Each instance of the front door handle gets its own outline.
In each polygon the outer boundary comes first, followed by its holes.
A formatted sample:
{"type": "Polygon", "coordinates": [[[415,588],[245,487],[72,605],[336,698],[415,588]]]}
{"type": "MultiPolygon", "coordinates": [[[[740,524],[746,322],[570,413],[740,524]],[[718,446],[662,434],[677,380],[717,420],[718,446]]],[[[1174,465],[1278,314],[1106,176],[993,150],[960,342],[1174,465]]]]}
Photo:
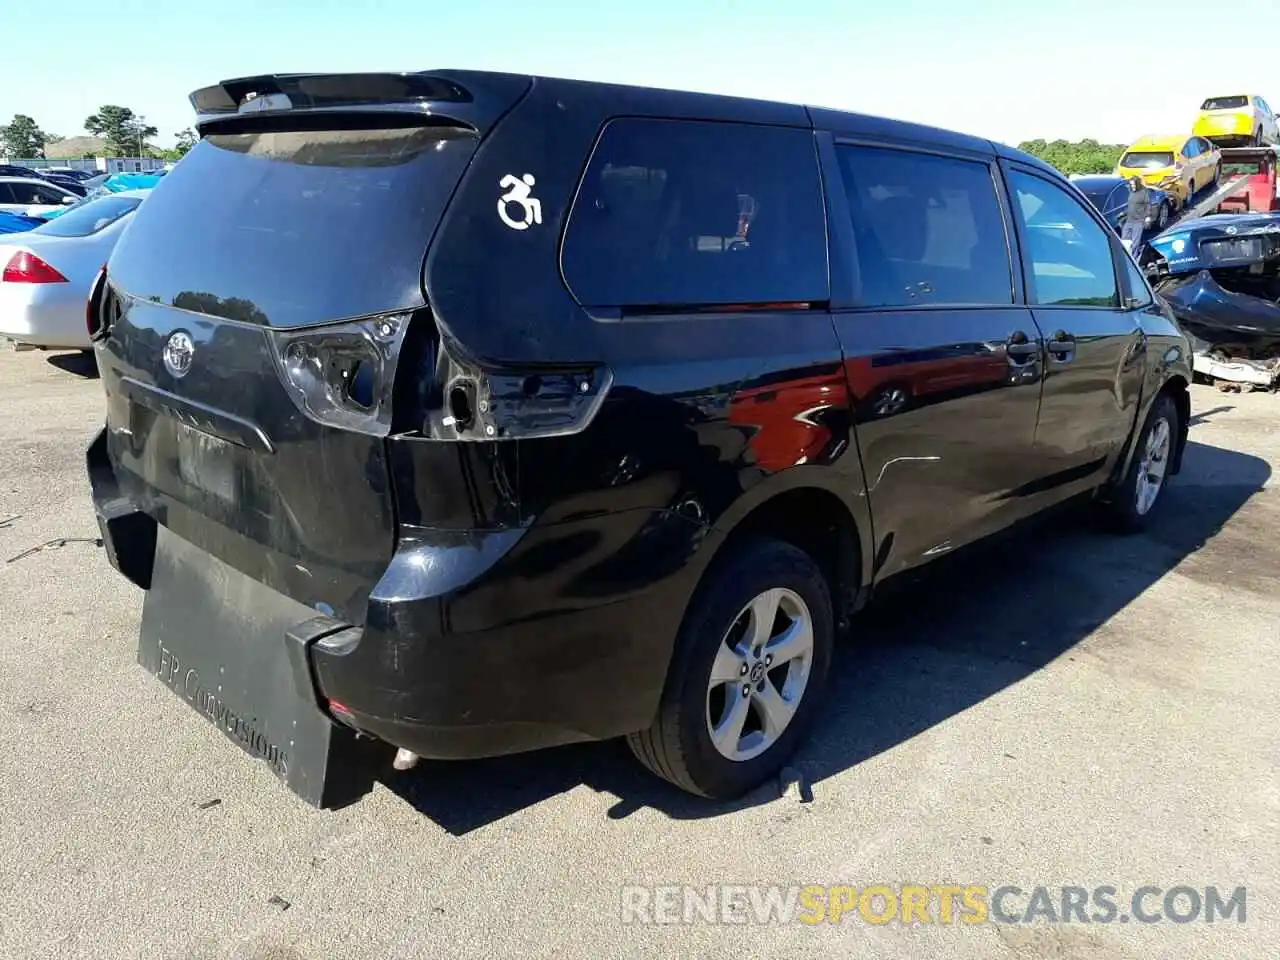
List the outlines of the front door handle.
{"type": "Polygon", "coordinates": [[[1046,342],[1046,347],[1050,354],[1052,360],[1063,363],[1069,362],[1074,358],[1076,343],[1074,336],[1058,329],[1046,342]]]}

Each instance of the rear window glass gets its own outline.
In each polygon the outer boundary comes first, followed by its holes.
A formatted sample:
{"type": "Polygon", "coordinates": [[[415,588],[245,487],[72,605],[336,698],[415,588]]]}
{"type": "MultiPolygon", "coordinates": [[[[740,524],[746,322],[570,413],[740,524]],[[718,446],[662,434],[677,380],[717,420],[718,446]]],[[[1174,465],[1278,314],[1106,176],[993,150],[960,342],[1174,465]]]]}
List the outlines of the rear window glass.
{"type": "Polygon", "coordinates": [[[566,280],[578,300],[587,306],[658,307],[808,302],[828,300],[825,219],[813,138],[810,131],[704,122],[627,119],[609,123],[592,157],[573,208],[564,242],[563,265],[566,280]]]}
{"type": "Polygon", "coordinates": [[[1121,160],[1121,166],[1133,169],[1156,169],[1171,166],[1174,161],[1173,152],[1147,151],[1132,151],[1126,153],[1121,160]]]}
{"type": "Polygon", "coordinates": [[[35,228],[32,232],[37,234],[67,237],[85,237],[99,232],[136,209],[141,202],[141,198],[131,197],[108,196],[95,199],[83,205],[68,209],[64,214],[35,228]]]}
{"type": "Polygon", "coordinates": [[[1236,160],[1223,162],[1221,168],[1221,175],[1254,175],[1264,172],[1261,160],[1236,160]]]}
{"type": "Polygon", "coordinates": [[[450,127],[207,134],[178,164],[140,207],[112,257],[112,280],[129,294],[206,313],[280,327],[294,327],[415,307],[423,304],[422,267],[427,246],[444,207],[476,147],[471,133],[450,127]]]}
{"type": "Polygon", "coordinates": [[[1224,97],[1209,98],[1203,102],[1201,110],[1215,110],[1236,109],[1245,108],[1248,104],[1248,96],[1228,96],[1224,97]]]}
{"type": "Polygon", "coordinates": [[[1012,304],[1013,295],[1008,240],[992,174],[986,163],[878,148],[837,147],[837,154],[853,221],[862,285],[862,302],[868,306],[911,306],[925,304],[1012,304]]]}

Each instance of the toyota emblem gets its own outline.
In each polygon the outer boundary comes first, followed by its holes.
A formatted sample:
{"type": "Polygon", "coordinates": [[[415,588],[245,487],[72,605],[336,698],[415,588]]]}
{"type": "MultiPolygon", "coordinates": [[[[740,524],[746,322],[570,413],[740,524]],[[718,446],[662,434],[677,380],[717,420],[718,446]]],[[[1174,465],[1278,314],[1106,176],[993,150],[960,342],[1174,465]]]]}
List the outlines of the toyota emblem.
{"type": "Polygon", "coordinates": [[[181,330],[173,333],[166,342],[163,352],[163,360],[165,368],[175,377],[179,378],[185,376],[191,367],[195,348],[193,341],[189,334],[181,330]]]}

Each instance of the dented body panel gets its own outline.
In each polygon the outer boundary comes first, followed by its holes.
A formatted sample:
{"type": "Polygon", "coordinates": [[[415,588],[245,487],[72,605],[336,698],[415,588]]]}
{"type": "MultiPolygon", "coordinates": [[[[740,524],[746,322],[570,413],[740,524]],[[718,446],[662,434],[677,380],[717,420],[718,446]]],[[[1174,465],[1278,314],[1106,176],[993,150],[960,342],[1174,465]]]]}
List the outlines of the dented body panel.
{"type": "Polygon", "coordinates": [[[1152,249],[1159,255],[1153,265],[1158,292],[1198,344],[1197,353],[1216,351],[1223,358],[1266,359],[1280,352],[1280,214],[1214,215],[1176,226],[1151,242],[1152,249]]]}

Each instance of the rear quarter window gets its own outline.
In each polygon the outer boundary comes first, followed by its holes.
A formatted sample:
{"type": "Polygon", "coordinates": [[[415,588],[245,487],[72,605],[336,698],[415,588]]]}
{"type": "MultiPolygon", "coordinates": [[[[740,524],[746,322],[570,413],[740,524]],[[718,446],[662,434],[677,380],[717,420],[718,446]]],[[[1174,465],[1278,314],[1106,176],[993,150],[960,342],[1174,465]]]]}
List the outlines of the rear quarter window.
{"type": "Polygon", "coordinates": [[[575,297],[586,306],[663,308],[826,301],[829,297],[825,216],[812,131],[725,123],[644,119],[617,119],[607,125],[593,153],[569,217],[562,253],[564,278],[575,297]]]}

